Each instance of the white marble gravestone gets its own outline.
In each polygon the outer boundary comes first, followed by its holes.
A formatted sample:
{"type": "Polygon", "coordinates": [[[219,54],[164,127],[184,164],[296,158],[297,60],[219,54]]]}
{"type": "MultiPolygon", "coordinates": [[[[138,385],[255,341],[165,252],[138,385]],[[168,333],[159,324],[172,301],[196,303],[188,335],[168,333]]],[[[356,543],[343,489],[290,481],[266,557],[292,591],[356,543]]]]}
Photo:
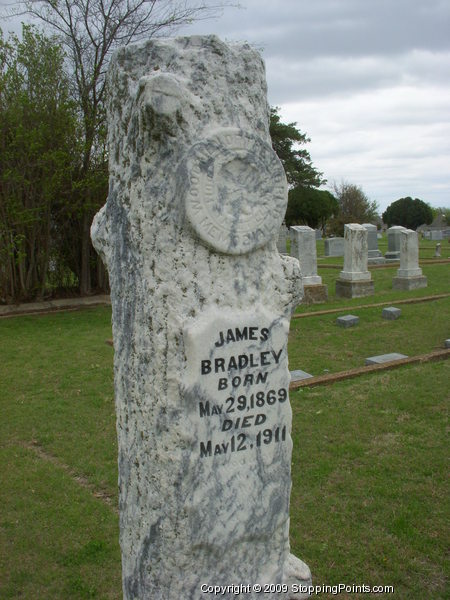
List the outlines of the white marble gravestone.
{"type": "Polygon", "coordinates": [[[291,251],[291,255],[300,261],[304,291],[304,301],[314,303],[326,302],[328,295],[327,286],[322,283],[322,279],[317,272],[317,259],[316,236],[315,230],[307,226],[292,226],[290,229],[291,251]]]}
{"type": "MultiPolygon", "coordinates": [[[[91,238],[107,264],[110,276],[115,356],[115,388],[119,457],[120,536],[125,600],[194,600],[217,597],[210,586],[274,584],[280,586],[263,597],[287,600],[308,597],[300,586],[310,583],[309,567],[289,553],[289,502],[291,483],[291,411],[288,395],[289,380],[287,342],[290,314],[302,297],[299,261],[279,254],[276,244],[288,197],[284,171],[270,144],[264,66],[258,54],[247,45],[227,45],[214,36],[152,40],[118,50],[112,58],[108,79],[110,94],[108,108],[110,187],[108,200],[93,222],[91,238]]],[[[257,588],[250,587],[246,599],[261,598],[257,588]]],[[[236,594],[228,588],[220,597],[235,598],[236,594]]]]}
{"type": "Polygon", "coordinates": [[[399,290],[409,290],[427,287],[427,279],[423,274],[422,270],[419,266],[419,258],[418,235],[416,231],[406,229],[401,230],[400,257],[400,267],[397,271],[396,277],[393,278],[393,288],[399,290]]]}
{"type": "Polygon", "coordinates": [[[344,225],[344,267],[336,281],[336,296],[349,298],[373,295],[374,291],[374,285],[368,267],[368,234],[367,229],[362,225],[354,223],[344,225]]]}

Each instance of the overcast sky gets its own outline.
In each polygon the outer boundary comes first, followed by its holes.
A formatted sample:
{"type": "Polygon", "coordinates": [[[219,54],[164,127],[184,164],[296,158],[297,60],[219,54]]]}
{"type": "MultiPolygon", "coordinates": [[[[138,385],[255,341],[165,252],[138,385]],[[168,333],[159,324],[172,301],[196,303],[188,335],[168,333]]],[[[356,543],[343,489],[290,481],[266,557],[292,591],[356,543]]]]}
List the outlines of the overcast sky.
{"type": "Polygon", "coordinates": [[[392,201],[405,196],[419,197],[434,206],[450,206],[450,0],[282,0],[267,2],[259,0],[241,0],[242,10],[228,8],[219,20],[197,23],[181,32],[214,33],[227,40],[247,41],[261,48],[266,65],[269,103],[280,108],[283,121],[296,121],[299,128],[311,138],[308,148],[315,166],[330,183],[344,180],[358,185],[384,210],[392,201]]]}
{"type": "Polygon", "coordinates": [[[312,139],[307,146],[315,167],[322,172],[330,184],[344,180],[361,186],[370,199],[378,201],[381,212],[393,201],[404,196],[419,197],[434,206],[450,206],[450,0],[261,0],[238,0],[243,8],[227,8],[219,19],[198,22],[180,29],[178,34],[213,33],[228,41],[246,41],[260,49],[266,64],[269,100],[271,105],[279,107],[283,122],[293,122],[312,139]]]}

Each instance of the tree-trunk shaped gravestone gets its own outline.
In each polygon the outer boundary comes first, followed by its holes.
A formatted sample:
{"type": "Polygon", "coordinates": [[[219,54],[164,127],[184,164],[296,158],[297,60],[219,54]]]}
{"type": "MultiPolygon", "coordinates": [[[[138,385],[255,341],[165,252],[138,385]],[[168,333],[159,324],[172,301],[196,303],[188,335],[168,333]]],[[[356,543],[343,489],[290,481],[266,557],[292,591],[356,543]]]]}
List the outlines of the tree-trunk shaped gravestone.
{"type": "MultiPolygon", "coordinates": [[[[215,597],[212,586],[249,585],[241,597],[260,598],[257,585],[274,584],[266,598],[303,598],[310,579],[309,567],[289,553],[289,501],[291,485],[291,410],[288,397],[287,337],[291,312],[302,297],[298,260],[280,255],[275,246],[288,199],[284,171],[270,143],[264,67],[259,55],[247,45],[226,45],[213,35],[152,41],[118,50],[110,65],[108,120],[110,168],[110,190],[106,204],[93,220],[92,237],[110,272],[115,358],[115,388],[119,453],[120,527],[124,597],[128,600],[183,600],[215,597]]],[[[226,588],[223,598],[236,598],[235,589],[226,588]]]]}

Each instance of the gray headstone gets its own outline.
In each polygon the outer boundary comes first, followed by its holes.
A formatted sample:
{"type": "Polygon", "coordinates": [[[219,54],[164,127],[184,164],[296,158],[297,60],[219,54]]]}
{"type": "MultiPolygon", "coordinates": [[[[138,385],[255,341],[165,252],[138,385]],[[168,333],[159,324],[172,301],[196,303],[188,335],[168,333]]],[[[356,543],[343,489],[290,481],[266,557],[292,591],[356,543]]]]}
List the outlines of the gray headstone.
{"type": "Polygon", "coordinates": [[[282,254],[286,254],[287,252],[287,240],[289,236],[289,230],[285,224],[286,223],[282,223],[279,230],[278,234],[277,245],[278,251],[282,254]]]}
{"type": "Polygon", "coordinates": [[[324,256],[344,256],[344,238],[338,237],[333,238],[328,238],[324,240],[324,256]]]}
{"type": "Polygon", "coordinates": [[[437,258],[440,258],[441,256],[441,243],[437,243],[436,245],[435,254],[434,256],[437,258]]]}
{"type": "Polygon", "coordinates": [[[430,239],[435,241],[442,240],[444,236],[443,235],[443,231],[441,230],[433,230],[429,233],[431,233],[430,239]]]}
{"type": "Polygon", "coordinates": [[[386,260],[397,260],[400,258],[401,232],[405,230],[405,228],[401,226],[393,226],[387,230],[388,250],[385,255],[386,260]]]}
{"type": "Polygon", "coordinates": [[[446,339],[445,342],[445,348],[450,348],[450,339],[446,339]]]}
{"type": "Polygon", "coordinates": [[[368,264],[380,264],[385,262],[380,251],[379,251],[378,247],[377,226],[369,223],[364,223],[363,226],[368,232],[368,264]]]}
{"type": "MultiPolygon", "coordinates": [[[[268,125],[264,66],[258,54],[246,44],[226,45],[213,35],[171,39],[157,39],[119,49],[112,58],[109,73],[108,133],[110,169],[109,197],[92,225],[92,239],[107,265],[110,278],[115,359],[115,387],[119,457],[120,536],[124,600],[193,600],[217,598],[213,591],[202,592],[201,585],[229,585],[234,582],[306,585],[312,580],[307,566],[289,552],[289,502],[291,486],[291,418],[287,340],[290,314],[301,298],[299,261],[279,255],[276,244],[287,201],[287,186],[283,168],[272,148],[268,125]]],[[[252,589],[245,597],[254,600],[261,596],[252,589]]],[[[284,593],[269,596],[288,600],[294,596],[284,593]]]]}
{"type": "Polygon", "coordinates": [[[299,381],[305,379],[311,378],[314,376],[302,370],[295,370],[290,372],[291,376],[291,382],[299,381]]]}
{"type": "Polygon", "coordinates": [[[408,356],[398,353],[390,353],[366,358],[365,365],[381,364],[386,363],[401,359],[408,358],[408,356]]]}
{"type": "Polygon", "coordinates": [[[359,322],[359,317],[352,315],[346,315],[344,316],[338,317],[336,320],[336,324],[341,327],[346,328],[348,328],[357,325],[359,322]]]}
{"type": "Polygon", "coordinates": [[[389,320],[394,320],[398,319],[401,315],[401,309],[394,307],[387,307],[382,310],[382,318],[389,320]]]}

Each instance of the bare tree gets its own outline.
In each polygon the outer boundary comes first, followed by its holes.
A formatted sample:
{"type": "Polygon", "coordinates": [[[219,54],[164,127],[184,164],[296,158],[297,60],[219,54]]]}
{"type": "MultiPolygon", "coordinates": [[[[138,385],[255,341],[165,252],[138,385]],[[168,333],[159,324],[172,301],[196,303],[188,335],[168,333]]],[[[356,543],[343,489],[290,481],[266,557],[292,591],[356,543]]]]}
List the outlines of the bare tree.
{"type": "MultiPolygon", "coordinates": [[[[55,34],[66,49],[82,123],[84,142],[79,177],[79,181],[87,181],[95,163],[101,162],[104,136],[104,116],[105,74],[110,55],[115,48],[145,38],[149,38],[172,32],[182,25],[219,15],[228,2],[212,4],[206,1],[170,0],[23,0],[18,3],[22,11],[41,21],[55,34]]],[[[80,186],[79,200],[81,204],[77,212],[81,215],[81,245],[80,290],[82,294],[89,293],[91,288],[90,273],[91,244],[89,234],[90,224],[94,213],[102,202],[90,197],[89,190],[80,186]]]]}

